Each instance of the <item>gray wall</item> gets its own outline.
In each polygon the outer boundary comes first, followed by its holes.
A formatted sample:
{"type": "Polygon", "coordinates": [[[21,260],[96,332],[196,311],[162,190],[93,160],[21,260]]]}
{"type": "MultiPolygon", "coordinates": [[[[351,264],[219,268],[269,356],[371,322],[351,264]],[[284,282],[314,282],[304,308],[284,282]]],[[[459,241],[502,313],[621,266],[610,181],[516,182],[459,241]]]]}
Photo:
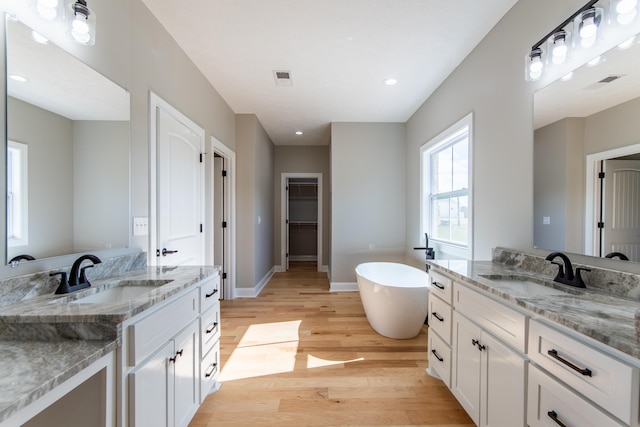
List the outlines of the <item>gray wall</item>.
{"type": "Polygon", "coordinates": [[[10,132],[8,139],[28,145],[29,237],[29,246],[8,248],[9,258],[19,254],[26,253],[38,258],[53,256],[73,252],[73,190],[74,186],[73,175],[73,122],[66,118],[13,98],[7,98],[10,114],[8,118],[10,132]]]}
{"type": "Polygon", "coordinates": [[[520,0],[461,64],[413,115],[407,123],[406,173],[407,177],[407,232],[406,239],[407,253],[413,253],[410,248],[419,242],[419,187],[420,164],[418,155],[420,146],[469,113],[474,113],[473,179],[473,258],[481,260],[490,259],[492,247],[501,246],[531,249],[533,241],[533,151],[532,94],[549,81],[526,82],[524,78],[524,59],[533,44],[582,5],[583,1],[520,0]]]}
{"type": "Polygon", "coordinates": [[[331,139],[331,191],[332,219],[331,228],[332,238],[330,273],[331,282],[342,283],[355,283],[355,267],[362,262],[383,260],[388,261],[403,261],[405,254],[405,184],[405,125],[397,123],[333,123],[331,139]]]}
{"type": "Polygon", "coordinates": [[[583,252],[584,220],[584,167],[585,163],[584,146],[584,118],[568,118],[544,127],[535,131],[534,144],[534,247],[573,252],[583,252]],[[545,216],[550,218],[550,225],[542,224],[545,216]]]}
{"type": "Polygon", "coordinates": [[[281,265],[281,190],[281,174],[286,173],[323,173],[323,213],[322,260],[326,266],[329,262],[329,234],[331,229],[330,222],[330,190],[329,179],[330,171],[329,146],[275,146],[274,191],[275,195],[274,228],[274,265],[281,265]]]}
{"type": "MultiPolygon", "coordinates": [[[[47,28],[39,28],[40,32],[95,69],[129,91],[131,96],[131,216],[149,216],[149,92],[153,91],[199,125],[205,129],[207,145],[212,135],[234,151],[236,147],[235,136],[235,114],[228,105],[140,0],[91,0],[90,5],[98,17],[96,44],[92,46],[82,46],[72,42],[65,37],[48,34],[47,28]]],[[[148,250],[148,238],[131,236],[132,245],[148,250]]],[[[1,268],[0,275],[22,274],[27,267],[22,266],[18,269],[1,268]]],[[[2,21],[0,67],[4,70],[4,21],[2,21]]],[[[0,132],[5,130],[4,103],[0,103],[0,132]]],[[[68,265],[66,259],[46,264],[50,268],[55,268],[59,265],[68,265]]],[[[209,161],[206,166],[207,182],[211,180],[212,166],[209,161]]],[[[237,258],[239,269],[243,264],[244,253],[239,251],[237,258]]],[[[212,216],[212,203],[207,203],[206,216],[212,216]]],[[[5,186],[5,174],[1,174],[0,186],[5,186]]],[[[0,213],[0,220],[4,223],[5,213],[3,208],[0,213]]],[[[12,5],[3,5],[2,10],[11,10],[12,5]]],[[[6,90],[2,84],[0,96],[4,96],[6,90]]],[[[1,153],[0,160],[4,165],[5,154],[1,153]]],[[[3,249],[0,257],[5,258],[3,249]]]]}
{"type": "Polygon", "coordinates": [[[237,227],[236,231],[237,265],[236,288],[254,288],[274,267],[273,255],[274,233],[273,227],[274,197],[273,181],[274,171],[274,146],[254,114],[241,114],[236,117],[236,134],[237,174],[236,191],[237,227]]]}

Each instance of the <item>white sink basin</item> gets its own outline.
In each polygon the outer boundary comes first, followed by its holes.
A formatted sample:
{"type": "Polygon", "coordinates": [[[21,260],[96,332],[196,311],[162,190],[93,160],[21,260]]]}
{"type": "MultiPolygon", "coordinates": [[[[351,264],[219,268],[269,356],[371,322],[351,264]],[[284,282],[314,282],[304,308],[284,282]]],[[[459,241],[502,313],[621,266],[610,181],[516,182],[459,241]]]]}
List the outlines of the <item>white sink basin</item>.
{"type": "Polygon", "coordinates": [[[125,303],[132,299],[158,288],[158,286],[148,285],[122,285],[116,287],[104,290],[97,293],[93,294],[70,301],[68,303],[77,304],[116,304],[125,303]]]}
{"type": "Polygon", "coordinates": [[[514,294],[517,297],[534,297],[560,295],[571,295],[571,293],[546,284],[542,281],[536,281],[536,279],[530,277],[514,275],[504,276],[486,275],[488,276],[481,276],[490,280],[496,288],[507,290],[514,294]]]}

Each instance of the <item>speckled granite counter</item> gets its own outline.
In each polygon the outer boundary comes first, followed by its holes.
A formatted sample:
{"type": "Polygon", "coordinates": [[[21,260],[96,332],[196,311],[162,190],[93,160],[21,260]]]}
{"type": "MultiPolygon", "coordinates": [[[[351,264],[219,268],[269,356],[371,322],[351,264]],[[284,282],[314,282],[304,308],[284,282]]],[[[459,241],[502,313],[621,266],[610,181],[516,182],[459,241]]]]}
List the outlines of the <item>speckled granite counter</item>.
{"type": "Polygon", "coordinates": [[[640,360],[640,331],[636,325],[635,318],[636,313],[640,313],[640,300],[629,296],[637,293],[638,276],[627,276],[599,281],[599,287],[608,286],[619,294],[606,293],[596,287],[595,281],[605,273],[595,271],[591,278],[591,286],[587,281],[587,289],[579,289],[552,282],[556,266],[548,266],[549,270],[545,272],[525,270],[521,265],[514,266],[507,263],[484,261],[470,261],[442,260],[427,262],[434,268],[444,272],[455,278],[463,279],[467,283],[493,295],[525,309],[540,317],[556,322],[634,358],[640,360]],[[499,282],[490,280],[510,276],[531,277],[533,281],[544,279],[548,285],[565,292],[553,295],[531,295],[523,290],[501,287],[499,282]]]}
{"type": "MultiPolygon", "coordinates": [[[[66,295],[54,295],[52,289],[38,296],[17,300],[0,307],[0,422],[39,398],[119,346],[121,342],[122,322],[217,273],[218,267],[151,267],[133,271],[119,272],[114,277],[92,280],[92,287],[66,295]],[[104,304],[78,303],[81,298],[121,284],[155,286],[149,291],[124,303],[104,304]]],[[[33,286],[27,279],[11,279],[7,286],[17,286],[21,283],[33,286]]]]}

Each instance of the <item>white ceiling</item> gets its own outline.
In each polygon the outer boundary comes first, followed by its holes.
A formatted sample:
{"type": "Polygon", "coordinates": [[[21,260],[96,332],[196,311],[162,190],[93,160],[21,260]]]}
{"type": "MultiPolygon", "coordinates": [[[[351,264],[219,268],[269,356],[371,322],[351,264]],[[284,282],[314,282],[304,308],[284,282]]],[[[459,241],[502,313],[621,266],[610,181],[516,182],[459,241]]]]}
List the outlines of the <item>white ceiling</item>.
{"type": "Polygon", "coordinates": [[[518,0],[193,0],[187,3],[171,0],[142,0],[235,112],[256,114],[275,145],[328,145],[330,122],[405,122],[462,61],[518,0]],[[292,86],[276,86],[273,70],[292,72],[292,86]],[[398,79],[397,86],[384,86],[383,81],[391,77],[398,79]],[[295,136],[297,130],[303,131],[305,135],[295,136]]]}

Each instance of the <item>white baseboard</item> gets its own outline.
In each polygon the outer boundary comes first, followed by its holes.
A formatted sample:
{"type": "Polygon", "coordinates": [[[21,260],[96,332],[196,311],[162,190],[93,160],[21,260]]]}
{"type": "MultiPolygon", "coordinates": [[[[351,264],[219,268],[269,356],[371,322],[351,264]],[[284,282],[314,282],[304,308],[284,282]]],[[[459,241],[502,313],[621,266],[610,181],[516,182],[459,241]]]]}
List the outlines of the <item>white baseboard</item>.
{"type": "Polygon", "coordinates": [[[323,265],[320,270],[322,272],[330,273],[329,272],[329,266],[327,265],[323,265]]]}
{"type": "Polygon", "coordinates": [[[275,272],[275,267],[273,267],[253,288],[236,288],[234,294],[234,298],[254,298],[258,296],[266,285],[275,272]]]}
{"type": "Polygon", "coordinates": [[[358,291],[358,287],[357,282],[330,282],[330,292],[351,292],[358,291]]]}

